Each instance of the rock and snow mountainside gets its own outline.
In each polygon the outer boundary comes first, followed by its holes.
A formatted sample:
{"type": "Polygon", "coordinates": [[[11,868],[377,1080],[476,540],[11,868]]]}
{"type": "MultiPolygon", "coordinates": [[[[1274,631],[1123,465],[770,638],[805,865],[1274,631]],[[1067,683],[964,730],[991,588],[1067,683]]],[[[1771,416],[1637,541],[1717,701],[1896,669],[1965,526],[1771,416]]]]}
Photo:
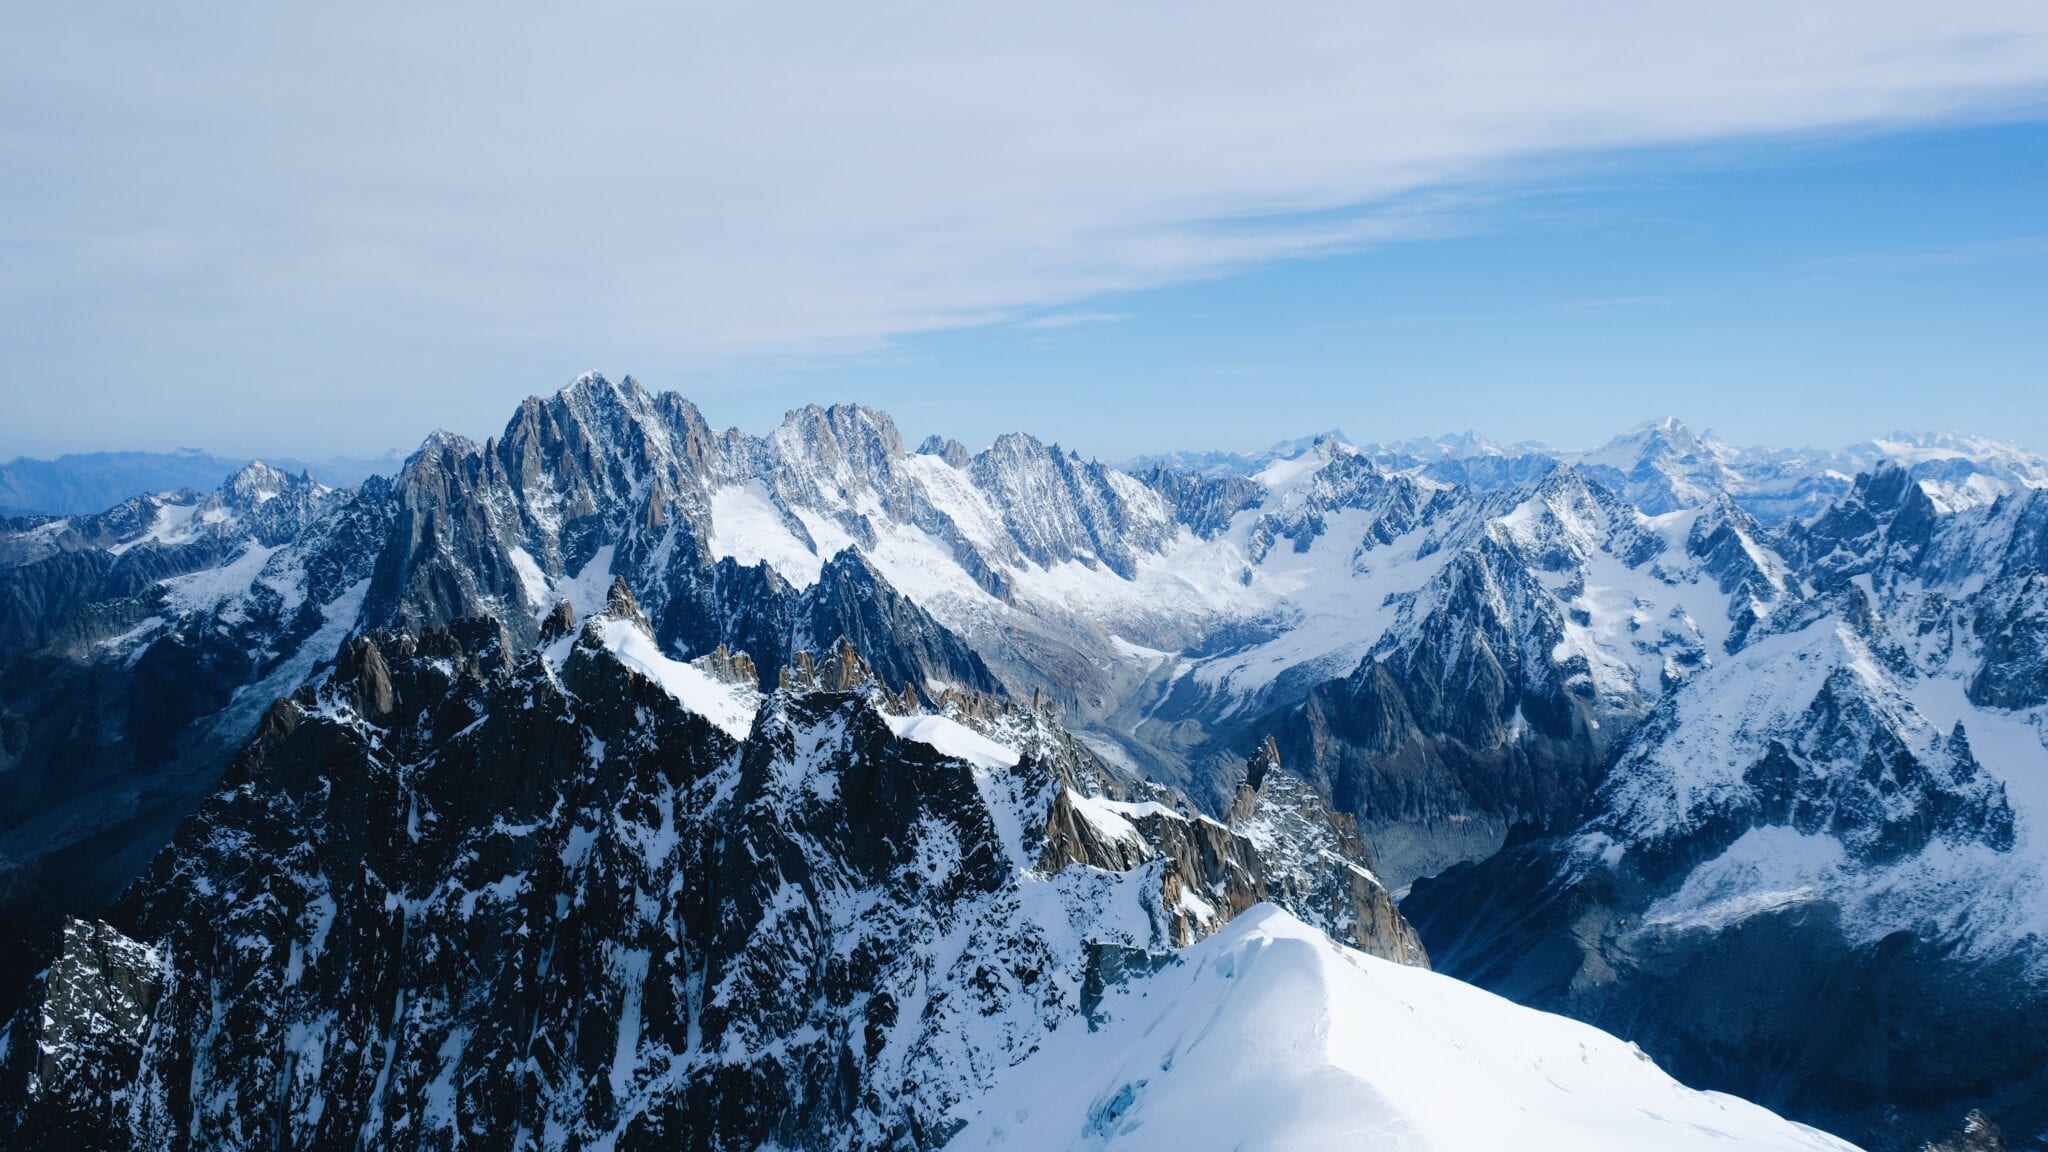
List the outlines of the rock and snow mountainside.
{"type": "MultiPolygon", "coordinates": [[[[646,626],[606,625],[604,650],[685,696],[737,678],[770,695],[799,654],[851,643],[878,680],[922,700],[1041,696],[1118,778],[1172,787],[1246,843],[1373,845],[1372,876],[1277,869],[1268,882],[1315,922],[1342,931],[1348,906],[1377,932],[1391,912],[1359,894],[1394,889],[1448,969],[1636,1038],[1689,1082],[1732,1089],[1880,1148],[1903,1147],[1982,1104],[2010,1132],[2048,1132],[2041,1019],[2048,649],[2041,460],[1986,440],[1899,437],[1835,454],[1740,451],[1664,420],[1586,454],[1460,438],[1358,448],[1331,434],[1250,460],[1164,460],[1132,475],[1015,434],[976,454],[940,438],[908,450],[887,415],[858,407],[802,408],[766,437],[714,431],[683,398],[592,376],[521,406],[500,436],[481,444],[437,433],[392,477],[340,492],[254,468],[209,497],[141,498],[101,516],[0,523],[0,930],[0,997],[48,960],[7,940],[55,941],[58,916],[102,910],[207,796],[266,708],[377,629],[415,638],[488,621],[508,667],[534,652],[565,652],[622,580],[646,626]],[[1238,810],[1247,764],[1278,757],[1257,820],[1238,810]],[[1890,989],[1882,1011],[1841,1009],[1840,990],[1878,980],[1890,989]]],[[[1119,865],[1175,827],[1128,783],[1127,811],[1055,799],[1078,843],[1119,865]]],[[[749,727],[736,702],[705,710],[729,740],[749,727]]]]}
{"type": "MultiPolygon", "coordinates": [[[[1457,504],[1422,545],[1430,579],[1389,604],[1391,618],[1353,671],[1315,687],[1277,723],[1261,716],[1255,724],[1280,728],[1282,752],[1381,842],[1397,883],[1496,851],[1513,825],[1555,827],[1576,817],[1618,748],[1657,703],[1714,664],[1782,606],[1790,593],[1787,569],[1761,542],[1759,527],[1731,503],[1647,517],[1573,470],[1558,468],[1529,486],[1457,504]]],[[[1409,542],[1380,545],[1370,536],[1357,550],[1360,564],[1398,565],[1409,542]]]]}
{"type": "MultiPolygon", "coordinates": [[[[1896,433],[1834,450],[1736,447],[1669,417],[1644,423],[1589,451],[1557,450],[1532,441],[1502,446],[1474,432],[1356,446],[1355,450],[1386,471],[1484,490],[1526,484],[1557,465],[1574,466],[1650,514],[1710,503],[1715,496],[1728,496],[1761,522],[1772,525],[1812,516],[1849,491],[1856,476],[1889,463],[1905,468],[1947,506],[1961,508],[2048,485],[2048,459],[2012,444],[1958,433],[1896,433]]],[[[1259,453],[1181,452],[1135,458],[1125,466],[1136,475],[1160,470],[1214,477],[1249,477],[1324,440],[1349,444],[1339,431],[1285,442],[1259,453]]]]}
{"type": "Polygon", "coordinates": [[[0,1001],[11,1001],[31,962],[25,944],[45,937],[56,915],[102,905],[162,847],[179,817],[220,778],[229,751],[245,738],[263,707],[304,680],[356,625],[374,554],[388,524],[375,510],[381,487],[344,494],[256,463],[207,496],[141,497],[94,516],[0,522],[0,1001]]]}
{"type": "MultiPolygon", "coordinates": [[[[369,628],[426,626],[484,616],[503,618],[518,643],[535,641],[543,614],[563,598],[585,612],[601,606],[615,570],[632,574],[667,649],[702,655],[725,643],[777,667],[795,651],[853,639],[891,682],[985,690],[998,686],[977,655],[881,578],[856,550],[828,558],[799,589],[768,568],[713,562],[705,491],[714,479],[692,454],[713,439],[683,402],[591,379],[547,401],[530,401],[490,452],[448,436],[432,436],[395,479],[337,493],[254,464],[208,497],[141,498],[99,517],[7,522],[0,534],[0,929],[0,991],[10,1000],[33,963],[20,942],[42,937],[59,913],[104,905],[164,843],[172,827],[212,786],[262,710],[332,658],[343,638],[369,628]]],[[[726,437],[734,460],[755,460],[767,445],[726,437]]]]}
{"type": "Polygon", "coordinates": [[[1867,474],[1828,512],[1777,537],[1798,594],[1657,708],[1619,751],[1584,818],[1552,835],[1529,835],[1492,858],[1418,883],[1404,905],[1445,967],[1529,1003],[1569,1012],[1636,1038],[1690,1080],[1732,1091],[1888,1147],[1908,1146],[1978,1106],[2011,1131],[2039,1141],[2048,1123],[2048,809],[2048,644],[2048,492],[2036,490],[1963,510],[1946,509],[1927,487],[1896,466],[1867,474]]]}
{"type": "Polygon", "coordinates": [[[555,396],[526,402],[495,441],[433,436],[394,479],[335,494],[306,483],[257,506],[237,495],[260,470],[205,499],[142,500],[101,518],[9,523],[0,547],[0,784],[11,800],[0,817],[0,914],[32,924],[58,907],[104,900],[199,796],[266,701],[288,691],[349,632],[496,616],[525,644],[558,599],[589,612],[621,575],[647,610],[662,650],[693,657],[727,644],[775,668],[796,651],[850,638],[892,683],[1051,693],[1095,745],[1221,808],[1247,746],[1212,747],[1213,719],[1248,716],[1352,669],[1393,617],[1484,517],[1433,482],[1390,476],[1330,441],[1251,480],[1151,485],[1022,436],[1006,436],[977,456],[940,442],[910,453],[885,415],[854,407],[800,409],[768,437],[713,432],[686,401],[589,376],[555,396]],[[272,511],[311,503],[300,522],[279,531],[272,511]]]}
{"type": "Polygon", "coordinates": [[[333,673],[272,708],[233,772],[105,925],[70,922],[42,1004],[13,1020],[1,1056],[9,1139],[85,1148],[457,1147],[470,1142],[517,1148],[1182,1148],[1382,1147],[1450,1150],[1531,1147],[1850,1149],[1741,1101],[1683,1089],[1623,1041],[1432,975],[1348,827],[1260,755],[1221,824],[1155,788],[1123,781],[1035,709],[956,692],[935,712],[878,684],[850,648],[794,667],[771,695],[717,666],[669,661],[621,583],[602,614],[522,655],[489,624],[354,640],[333,673]]]}
{"type": "Polygon", "coordinates": [[[352,640],[333,672],[271,708],[222,790],[184,822],[172,845],[103,925],[70,924],[41,1003],[14,1019],[3,1050],[11,1139],[79,1147],[311,1148],[486,1143],[512,1147],[934,1147],[1049,1034],[1087,1028],[1104,995],[1263,901],[1277,901],[1342,940],[1399,963],[1426,963],[1347,823],[1257,763],[1226,824],[1196,814],[1174,795],[1118,777],[1035,708],[954,692],[933,712],[880,684],[850,647],[789,669],[788,686],[766,695],[721,667],[668,660],[621,582],[601,615],[523,653],[490,622],[352,640]]]}
{"type": "Polygon", "coordinates": [[[1650,515],[1709,503],[1717,496],[1727,496],[1761,522],[1773,525],[1809,518],[1848,493],[1856,477],[1889,464],[1904,468],[1948,508],[1961,509],[2048,485],[2048,459],[2011,444],[1957,433],[1896,433],[1836,450],[1737,448],[1708,433],[1698,434],[1669,417],[1640,425],[1587,452],[1558,451],[1527,443],[1504,449],[1472,434],[1365,449],[1383,467],[1481,488],[1527,481],[1536,471],[1555,465],[1574,466],[1650,515]]]}

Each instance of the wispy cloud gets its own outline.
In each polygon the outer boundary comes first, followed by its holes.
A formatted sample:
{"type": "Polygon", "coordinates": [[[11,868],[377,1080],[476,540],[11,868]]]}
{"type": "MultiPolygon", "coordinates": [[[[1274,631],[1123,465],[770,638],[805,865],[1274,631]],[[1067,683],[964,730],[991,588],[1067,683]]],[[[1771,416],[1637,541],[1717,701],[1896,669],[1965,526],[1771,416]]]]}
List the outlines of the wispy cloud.
{"type": "MultiPolygon", "coordinates": [[[[696,370],[738,357],[862,350],[907,332],[1003,320],[1044,327],[1081,322],[1091,298],[1441,229],[1436,192],[1476,186],[1555,158],[1644,145],[1994,115],[2038,96],[2048,78],[2048,5],[1973,0],[1937,5],[1726,3],[1140,3],[589,6],[458,4],[5,6],[0,26],[0,244],[11,282],[0,290],[0,379],[147,379],[108,418],[161,426],[202,383],[222,405],[268,403],[280,388],[383,387],[408,410],[332,408],[338,419],[456,422],[422,383],[504,348],[696,370]]],[[[61,412],[9,414],[54,423],[61,412]]]]}
{"type": "Polygon", "coordinates": [[[1020,327],[1035,330],[1058,330],[1082,327],[1091,327],[1117,323],[1129,318],[1129,313],[1106,311],[1064,311],[1028,317],[1018,323],[1020,327]]]}

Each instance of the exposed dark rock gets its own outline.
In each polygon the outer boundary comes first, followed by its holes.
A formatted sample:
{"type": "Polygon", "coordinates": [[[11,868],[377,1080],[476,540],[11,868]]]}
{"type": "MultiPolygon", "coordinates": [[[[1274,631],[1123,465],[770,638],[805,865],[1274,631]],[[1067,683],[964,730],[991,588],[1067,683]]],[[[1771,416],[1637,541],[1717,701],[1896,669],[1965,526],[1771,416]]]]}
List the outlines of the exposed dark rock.
{"type": "Polygon", "coordinates": [[[102,923],[67,919],[62,925],[59,949],[44,979],[42,1000],[33,1034],[18,1025],[7,1038],[9,1046],[33,1040],[35,1056],[14,1063],[27,1072],[26,1084],[0,1083],[0,1101],[19,1091],[24,1098],[8,1102],[26,1118],[25,1130],[36,1132],[47,1147],[94,1149],[127,1147],[120,1137],[128,1109],[135,1105],[134,1091],[142,1056],[143,1042],[164,983],[165,967],[161,954],[102,923]]]}
{"type": "MultiPolygon", "coordinates": [[[[190,819],[112,917],[166,978],[157,1000],[115,1015],[127,1047],[99,1043],[76,1076],[75,1109],[10,1108],[5,1138],[42,1145],[66,1132],[98,1147],[352,1147],[398,1141],[444,1147],[549,1131],[562,1146],[935,1148],[958,1122],[948,1112],[1064,1021],[1081,1021],[1103,988],[1262,898],[1281,901],[1378,953],[1421,964],[1413,935],[1365,869],[1363,849],[1301,788],[1277,810],[1272,773],[1238,830],[1192,814],[1178,798],[1112,807],[1109,827],[1075,808],[1133,788],[1035,710],[987,695],[949,693],[944,715],[902,716],[850,647],[804,665],[803,683],[763,701],[749,738],[737,741],[610,656],[594,621],[566,652],[543,658],[492,625],[365,636],[333,676],[271,709],[219,792],[190,819]],[[968,726],[1014,749],[1015,767],[958,759],[896,728],[912,722],[968,726]]],[[[107,1013],[66,1009],[51,1023],[16,1017],[10,1055],[107,1013]]],[[[89,988],[116,987],[96,960],[89,988]]]]}
{"type": "Polygon", "coordinates": [[[954,468],[966,468],[971,461],[972,455],[959,441],[951,438],[943,438],[935,435],[929,437],[921,443],[917,451],[922,454],[939,456],[954,468]]]}
{"type": "Polygon", "coordinates": [[[1162,495],[1174,508],[1176,517],[1203,539],[1212,539],[1226,531],[1237,513],[1260,504],[1265,497],[1265,489],[1255,481],[1243,476],[1208,476],[1159,466],[1139,473],[1137,478],[1162,495]]]}
{"type": "Polygon", "coordinates": [[[1973,1109],[1966,1117],[1962,1128],[1946,1138],[1926,1144],[1923,1152],[2006,1152],[2007,1145],[1999,1129],[1982,1111],[1973,1109]]]}
{"type": "Polygon", "coordinates": [[[566,601],[559,601],[542,621],[540,626],[539,639],[543,645],[575,633],[577,625],[576,615],[572,606],[566,601]]]}

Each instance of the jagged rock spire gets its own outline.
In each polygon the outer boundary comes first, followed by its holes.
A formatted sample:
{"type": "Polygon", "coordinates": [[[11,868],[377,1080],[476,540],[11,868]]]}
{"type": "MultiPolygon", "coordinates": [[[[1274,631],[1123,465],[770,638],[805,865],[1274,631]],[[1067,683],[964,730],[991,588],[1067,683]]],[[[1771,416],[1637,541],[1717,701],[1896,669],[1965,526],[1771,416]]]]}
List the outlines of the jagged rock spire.
{"type": "Polygon", "coordinates": [[[691,663],[715,678],[728,683],[754,688],[758,685],[758,669],[751,657],[745,651],[734,651],[724,644],[720,644],[710,653],[699,657],[691,663]]]}
{"type": "Polygon", "coordinates": [[[574,632],[577,622],[573,606],[566,600],[558,601],[540,626],[539,638],[542,644],[546,644],[574,632]]]}
{"type": "Polygon", "coordinates": [[[784,690],[796,692],[844,692],[854,690],[874,679],[872,671],[849,641],[843,637],[822,661],[817,659],[806,649],[793,654],[790,665],[782,670],[779,681],[784,690]]]}
{"type": "Polygon", "coordinates": [[[106,1122],[104,1100],[136,1074],[142,1057],[144,1036],[165,981],[163,958],[157,950],[128,937],[106,923],[66,917],[62,925],[60,950],[48,971],[34,1074],[29,1088],[28,1119],[56,1142],[79,1148],[97,1146],[98,1127],[106,1122]]]}
{"type": "Polygon", "coordinates": [[[652,625],[642,611],[623,576],[615,576],[607,594],[606,614],[616,619],[628,620],[637,624],[651,635],[653,631],[652,625]]]}
{"type": "Polygon", "coordinates": [[[335,671],[336,683],[348,685],[351,704],[359,715],[374,720],[389,715],[396,707],[396,697],[389,668],[379,648],[369,636],[363,636],[347,642],[339,655],[335,671]]]}
{"type": "Polygon", "coordinates": [[[1255,791],[1259,790],[1270,772],[1280,767],[1280,755],[1274,739],[1269,733],[1259,749],[1248,758],[1246,764],[1247,769],[1246,786],[1255,791]]]}
{"type": "Polygon", "coordinates": [[[955,469],[964,469],[971,463],[972,455],[958,440],[932,435],[922,442],[917,450],[919,454],[938,456],[955,469]]]}

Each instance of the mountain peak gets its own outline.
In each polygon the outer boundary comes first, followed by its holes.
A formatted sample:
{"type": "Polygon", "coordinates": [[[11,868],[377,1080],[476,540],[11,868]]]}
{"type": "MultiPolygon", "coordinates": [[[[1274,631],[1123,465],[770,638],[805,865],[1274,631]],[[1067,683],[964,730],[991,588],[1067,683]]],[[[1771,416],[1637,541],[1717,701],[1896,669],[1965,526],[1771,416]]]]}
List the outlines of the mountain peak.
{"type": "Polygon", "coordinates": [[[1461,433],[1447,433],[1436,438],[1435,444],[1448,455],[1461,456],[1500,454],[1500,448],[1488,438],[1472,429],[1468,429],[1461,433]]]}
{"type": "Polygon", "coordinates": [[[1702,440],[1691,428],[1675,416],[1667,415],[1641,422],[1608,441],[1601,451],[1627,447],[1650,449],[1668,447],[1682,452],[1696,449],[1702,440]]]}
{"type": "Polygon", "coordinates": [[[1328,443],[1334,443],[1348,445],[1352,443],[1341,429],[1333,428],[1311,435],[1279,441],[1269,446],[1264,452],[1256,454],[1256,458],[1269,460],[1293,458],[1306,451],[1328,443]]]}
{"type": "Polygon", "coordinates": [[[583,412],[623,410],[635,414],[651,411],[652,397],[630,373],[615,382],[597,371],[584,372],[556,393],[553,401],[575,411],[583,412]]]}
{"type": "Polygon", "coordinates": [[[938,456],[955,468],[964,468],[971,462],[971,453],[958,440],[933,434],[927,437],[918,447],[917,454],[938,456]]]}
{"type": "Polygon", "coordinates": [[[468,437],[442,428],[437,428],[424,437],[419,446],[405,460],[401,468],[401,475],[415,471],[421,464],[431,461],[438,462],[445,458],[455,460],[478,453],[481,447],[468,437]]]}
{"type": "Polygon", "coordinates": [[[561,389],[561,393],[566,394],[604,390],[610,390],[613,386],[603,373],[591,369],[582,373],[561,389]]]}
{"type": "MultiPolygon", "coordinates": [[[[295,478],[259,460],[253,460],[227,479],[223,486],[223,493],[230,501],[240,507],[247,508],[262,504],[280,495],[293,485],[295,478]]],[[[298,482],[310,483],[310,477],[297,477],[298,482]]]]}
{"type": "MultiPolygon", "coordinates": [[[[888,414],[853,402],[827,406],[811,405],[789,411],[770,438],[787,463],[805,461],[834,470],[847,466],[869,477],[880,474],[892,461],[906,455],[899,429],[888,414]]],[[[852,477],[840,476],[842,482],[852,477]]]]}

